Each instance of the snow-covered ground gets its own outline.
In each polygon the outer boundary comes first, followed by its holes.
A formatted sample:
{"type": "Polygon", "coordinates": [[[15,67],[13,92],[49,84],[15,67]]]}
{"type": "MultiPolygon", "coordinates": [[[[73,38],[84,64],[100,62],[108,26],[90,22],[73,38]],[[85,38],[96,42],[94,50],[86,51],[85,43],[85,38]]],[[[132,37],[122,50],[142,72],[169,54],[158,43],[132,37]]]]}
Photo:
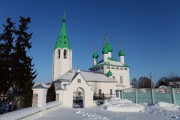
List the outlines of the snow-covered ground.
{"type": "Polygon", "coordinates": [[[144,110],[145,108],[145,106],[139,104],[135,104],[131,101],[127,100],[121,100],[118,98],[114,98],[114,99],[109,100],[111,101],[105,101],[105,103],[101,106],[99,107],[102,108],[108,111],[117,112],[140,112],[144,110]]]}
{"type": "Polygon", "coordinates": [[[162,102],[155,104],[157,105],[150,106],[144,103],[145,104],[136,104],[128,100],[121,100],[117,98],[104,102],[106,103],[102,105],[97,107],[91,108],[79,109],[65,108],[61,108],[58,110],[52,113],[46,115],[39,119],[40,120],[60,120],[58,119],[65,120],[180,120],[180,106],[162,102]]]}

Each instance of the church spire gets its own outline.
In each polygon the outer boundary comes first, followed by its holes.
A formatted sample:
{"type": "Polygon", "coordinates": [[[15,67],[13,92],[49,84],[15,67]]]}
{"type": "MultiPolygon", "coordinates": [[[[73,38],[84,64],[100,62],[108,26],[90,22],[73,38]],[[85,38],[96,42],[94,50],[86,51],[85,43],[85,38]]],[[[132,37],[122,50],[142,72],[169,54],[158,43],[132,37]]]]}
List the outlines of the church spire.
{"type": "Polygon", "coordinates": [[[99,56],[96,51],[96,45],[94,48],[94,52],[92,56],[94,59],[97,59],[99,56]]]}
{"type": "Polygon", "coordinates": [[[64,48],[71,49],[70,46],[69,40],[68,37],[66,30],[66,16],[64,11],[64,16],[62,18],[62,24],[60,33],[58,37],[58,39],[55,46],[55,50],[57,48],[64,48]]]}
{"type": "Polygon", "coordinates": [[[112,52],[113,50],[112,46],[109,44],[109,38],[107,33],[106,32],[105,44],[106,42],[106,47],[108,50],[108,52],[112,52]]]}
{"type": "Polygon", "coordinates": [[[63,22],[66,22],[66,14],[64,10],[64,15],[62,19],[63,22]]]}
{"type": "Polygon", "coordinates": [[[106,33],[106,43],[110,42],[109,41],[108,37],[108,33],[106,33]]]}

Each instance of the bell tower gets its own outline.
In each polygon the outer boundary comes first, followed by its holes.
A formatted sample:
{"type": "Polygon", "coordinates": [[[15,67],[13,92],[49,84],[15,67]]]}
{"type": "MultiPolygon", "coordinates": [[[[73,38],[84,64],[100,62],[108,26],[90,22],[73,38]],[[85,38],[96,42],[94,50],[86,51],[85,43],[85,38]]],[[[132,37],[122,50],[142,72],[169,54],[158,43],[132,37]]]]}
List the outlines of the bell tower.
{"type": "Polygon", "coordinates": [[[71,50],[69,41],[68,36],[66,30],[66,21],[65,12],[64,15],[62,19],[62,24],[60,33],[56,42],[55,49],[54,47],[53,60],[53,71],[52,75],[53,77],[53,81],[57,80],[64,74],[71,70],[72,70],[72,50],[71,50]]]}

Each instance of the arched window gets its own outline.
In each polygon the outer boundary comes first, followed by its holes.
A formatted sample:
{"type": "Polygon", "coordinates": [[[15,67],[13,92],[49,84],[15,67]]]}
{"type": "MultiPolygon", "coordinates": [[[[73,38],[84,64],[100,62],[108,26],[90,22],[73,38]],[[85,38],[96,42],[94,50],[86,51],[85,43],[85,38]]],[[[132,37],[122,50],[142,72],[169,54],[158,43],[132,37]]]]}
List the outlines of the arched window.
{"type": "Polygon", "coordinates": [[[64,53],[64,59],[67,59],[67,50],[65,48],[64,53]]]}
{"type": "Polygon", "coordinates": [[[60,59],[60,49],[58,49],[58,59],[60,59]]]}

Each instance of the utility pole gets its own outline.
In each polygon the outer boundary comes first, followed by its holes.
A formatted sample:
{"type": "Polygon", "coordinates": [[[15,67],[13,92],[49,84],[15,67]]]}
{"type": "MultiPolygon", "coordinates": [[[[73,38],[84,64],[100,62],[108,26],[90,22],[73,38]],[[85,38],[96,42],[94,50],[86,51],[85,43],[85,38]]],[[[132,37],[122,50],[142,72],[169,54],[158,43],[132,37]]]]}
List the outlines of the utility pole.
{"type": "Polygon", "coordinates": [[[151,88],[152,90],[152,72],[150,72],[150,76],[151,88]]]}

